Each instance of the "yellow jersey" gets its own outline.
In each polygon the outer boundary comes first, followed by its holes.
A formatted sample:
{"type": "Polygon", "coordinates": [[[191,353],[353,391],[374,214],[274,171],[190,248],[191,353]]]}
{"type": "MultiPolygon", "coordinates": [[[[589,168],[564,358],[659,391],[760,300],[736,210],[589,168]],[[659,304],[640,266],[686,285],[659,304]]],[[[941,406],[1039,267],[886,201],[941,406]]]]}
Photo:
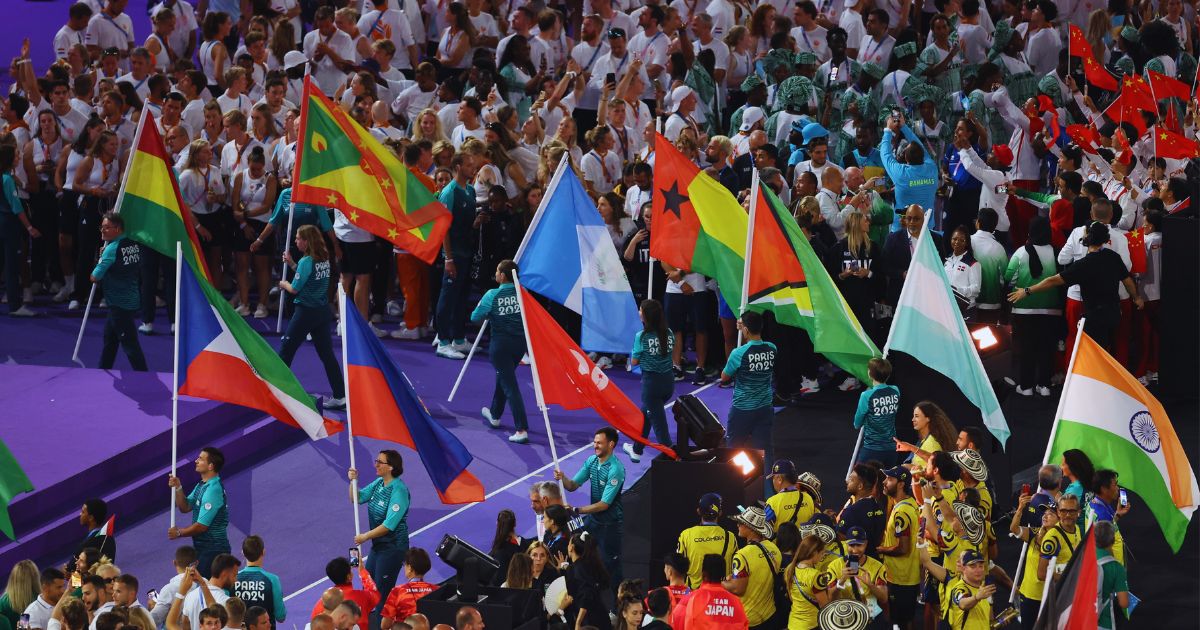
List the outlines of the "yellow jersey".
{"type": "MultiPolygon", "coordinates": [[[[888,571],[885,565],[878,560],[865,555],[860,558],[859,576],[863,582],[867,582],[880,586],[885,586],[889,580],[888,571]]],[[[872,616],[876,616],[877,611],[882,612],[878,602],[872,595],[870,591],[861,585],[857,586],[858,592],[857,598],[854,593],[855,589],[848,580],[845,587],[837,589],[838,599],[856,599],[866,605],[871,612],[872,616]]],[[[828,568],[831,583],[837,583],[848,562],[843,558],[836,558],[830,564],[828,568]]]]}
{"type": "Polygon", "coordinates": [[[755,544],[751,543],[741,548],[734,554],[731,575],[735,578],[747,578],[746,590],[740,598],[750,626],[760,625],[768,620],[775,614],[774,585],[775,576],[781,568],[782,556],[777,546],[769,540],[764,540],[755,544]]]}
{"type": "Polygon", "coordinates": [[[992,606],[990,598],[978,601],[970,610],[963,610],[958,603],[966,597],[973,597],[982,589],[983,584],[977,587],[972,586],[960,577],[951,582],[947,587],[948,599],[948,620],[951,628],[958,630],[989,630],[992,619],[992,606]]]}
{"type": "Polygon", "coordinates": [[[702,562],[705,555],[716,554],[724,557],[726,565],[726,575],[728,575],[734,554],[737,549],[737,540],[733,533],[716,524],[702,524],[684,529],[678,538],[677,552],[687,557],[689,564],[687,580],[689,588],[695,589],[700,587],[702,575],[702,562]]]}
{"type": "MultiPolygon", "coordinates": [[[[985,520],[990,520],[990,518],[994,502],[991,494],[985,484],[980,483],[973,487],[979,493],[980,501],[979,507],[983,514],[985,520]]],[[[960,480],[953,482],[952,486],[956,498],[967,486],[960,480]]]]}
{"type": "Polygon", "coordinates": [[[1039,537],[1041,532],[1040,528],[1030,530],[1030,537],[1025,554],[1025,563],[1020,580],[1019,592],[1024,599],[1041,601],[1044,589],[1044,581],[1038,578],[1038,567],[1040,556],[1040,544],[1039,537]]]}
{"type": "Polygon", "coordinates": [[[829,574],[817,567],[803,567],[797,566],[794,576],[789,585],[789,597],[793,600],[787,626],[788,630],[811,630],[818,627],[819,608],[815,594],[828,589],[831,582],[829,574]]]}
{"type": "Polygon", "coordinates": [[[826,552],[818,564],[818,568],[824,571],[828,571],[829,566],[835,559],[842,558],[846,555],[846,550],[841,541],[834,541],[826,546],[826,552]]]}
{"type": "Polygon", "coordinates": [[[1061,567],[1066,567],[1080,543],[1082,535],[1081,529],[1076,525],[1073,532],[1068,532],[1060,525],[1056,525],[1047,532],[1039,545],[1040,557],[1045,559],[1056,558],[1056,566],[1061,567]]]}
{"type": "Polygon", "coordinates": [[[920,537],[920,522],[919,511],[913,498],[909,497],[896,503],[890,514],[884,533],[882,545],[886,547],[896,546],[902,538],[909,540],[909,553],[904,556],[883,556],[883,563],[887,569],[890,582],[897,585],[910,586],[918,584],[920,580],[920,558],[917,544],[920,537]]]}
{"type": "MultiPolygon", "coordinates": [[[[917,447],[923,451],[931,454],[944,449],[931,432],[917,447]]],[[[918,455],[913,453],[912,464],[916,470],[924,471],[926,466],[926,460],[918,455]]]]}
{"type": "Polygon", "coordinates": [[[779,527],[782,523],[789,522],[799,525],[810,519],[815,513],[815,507],[812,497],[807,493],[791,487],[773,495],[766,502],[766,512],[767,518],[774,531],[778,532],[779,527]]]}

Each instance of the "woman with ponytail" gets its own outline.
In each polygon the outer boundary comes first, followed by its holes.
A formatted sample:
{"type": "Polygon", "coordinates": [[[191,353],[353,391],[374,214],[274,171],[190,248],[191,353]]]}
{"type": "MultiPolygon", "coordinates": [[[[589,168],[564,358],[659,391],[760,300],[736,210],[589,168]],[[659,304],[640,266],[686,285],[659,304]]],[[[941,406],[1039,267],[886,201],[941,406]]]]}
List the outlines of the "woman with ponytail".
{"type": "MultiPolygon", "coordinates": [[[[648,437],[652,428],[659,444],[671,444],[671,438],[664,408],[674,393],[674,379],[672,357],[675,339],[671,330],[667,327],[662,304],[654,299],[643,300],[639,313],[643,324],[643,330],[637,333],[634,340],[631,364],[642,368],[642,409],[644,420],[642,436],[648,437]]],[[[640,461],[645,445],[626,442],[623,447],[633,463],[640,461]]]]}
{"type": "MultiPolygon", "coordinates": [[[[1056,342],[1055,333],[1062,325],[1062,296],[1056,292],[1046,292],[1038,295],[1024,297],[1013,304],[1012,313],[1014,347],[1018,363],[1017,393],[1026,396],[1032,395],[1035,388],[1040,396],[1049,396],[1056,342]]],[[[1055,275],[1057,271],[1055,253],[1051,244],[1052,232],[1049,220],[1043,217],[1034,217],[1030,223],[1028,242],[1012,254],[1004,276],[1005,280],[1018,289],[1029,287],[1055,275]]]]}

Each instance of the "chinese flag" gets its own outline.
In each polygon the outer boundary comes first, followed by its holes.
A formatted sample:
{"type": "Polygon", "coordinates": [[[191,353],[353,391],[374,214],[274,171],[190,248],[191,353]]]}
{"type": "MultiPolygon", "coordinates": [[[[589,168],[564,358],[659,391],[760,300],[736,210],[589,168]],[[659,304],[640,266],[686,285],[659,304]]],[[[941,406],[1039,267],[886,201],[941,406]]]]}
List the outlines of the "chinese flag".
{"type": "Polygon", "coordinates": [[[1145,273],[1146,269],[1146,255],[1144,237],[1144,226],[1126,233],[1131,264],[1130,272],[1136,274],[1145,273]]]}
{"type": "Polygon", "coordinates": [[[1096,60],[1094,56],[1090,56],[1083,59],[1084,74],[1088,82],[1103,90],[1110,91],[1116,91],[1118,87],[1117,79],[1096,60]]]}
{"type": "Polygon", "coordinates": [[[1152,71],[1148,71],[1149,83],[1151,87],[1153,98],[1160,100],[1171,97],[1179,98],[1184,100],[1188,100],[1190,91],[1190,87],[1175,78],[1152,71]]]}
{"type": "Polygon", "coordinates": [[[1066,132],[1073,142],[1079,146],[1084,151],[1091,154],[1097,154],[1096,147],[1100,146],[1100,135],[1092,125],[1074,124],[1066,126],[1066,132]]]}
{"type": "Polygon", "coordinates": [[[1151,93],[1149,83],[1139,75],[1129,77],[1125,77],[1122,83],[1121,98],[1126,108],[1133,107],[1150,112],[1157,113],[1157,105],[1154,97],[1151,93]]]}
{"type": "Polygon", "coordinates": [[[1069,28],[1069,53],[1071,57],[1077,57],[1086,59],[1095,57],[1090,44],[1085,37],[1083,32],[1078,26],[1071,24],[1069,28]]]}
{"type": "Polygon", "coordinates": [[[1155,132],[1156,136],[1154,145],[1156,157],[1168,159],[1189,159],[1200,157],[1200,153],[1196,141],[1189,139],[1182,135],[1163,128],[1156,128],[1155,132]]]}

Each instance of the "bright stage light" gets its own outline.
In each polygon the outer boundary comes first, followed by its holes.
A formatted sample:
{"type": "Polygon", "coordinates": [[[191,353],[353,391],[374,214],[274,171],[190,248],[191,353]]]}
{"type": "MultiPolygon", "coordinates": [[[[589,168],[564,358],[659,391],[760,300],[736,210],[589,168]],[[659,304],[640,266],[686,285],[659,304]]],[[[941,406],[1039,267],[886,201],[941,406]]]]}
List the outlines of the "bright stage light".
{"type": "Polygon", "coordinates": [[[744,451],[738,451],[730,461],[739,468],[744,476],[749,476],[756,471],[757,466],[754,460],[744,451]]]}
{"type": "Polygon", "coordinates": [[[971,335],[980,351],[984,351],[992,348],[998,345],[999,341],[992,329],[988,325],[972,331],[971,335]]]}

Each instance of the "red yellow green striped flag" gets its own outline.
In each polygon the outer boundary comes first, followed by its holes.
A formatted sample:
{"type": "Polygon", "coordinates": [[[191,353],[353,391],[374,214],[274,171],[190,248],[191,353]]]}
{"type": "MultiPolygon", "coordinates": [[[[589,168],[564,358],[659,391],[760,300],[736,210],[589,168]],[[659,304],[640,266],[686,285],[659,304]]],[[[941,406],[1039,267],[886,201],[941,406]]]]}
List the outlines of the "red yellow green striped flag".
{"type": "Polygon", "coordinates": [[[185,260],[199,273],[210,280],[195,229],[195,218],[180,196],[177,178],[170,159],[151,113],[144,110],[136,134],[134,144],[114,208],[125,219],[125,235],[174,260],[176,251],[176,243],[181,243],[185,260]]]}
{"type": "Polygon", "coordinates": [[[310,79],[306,78],[301,108],[300,129],[293,180],[292,201],[339,208],[354,225],[383,238],[430,263],[435,259],[451,222],[450,212],[404,165],[395,155],[345,112],[333,104],[310,79]]]}

